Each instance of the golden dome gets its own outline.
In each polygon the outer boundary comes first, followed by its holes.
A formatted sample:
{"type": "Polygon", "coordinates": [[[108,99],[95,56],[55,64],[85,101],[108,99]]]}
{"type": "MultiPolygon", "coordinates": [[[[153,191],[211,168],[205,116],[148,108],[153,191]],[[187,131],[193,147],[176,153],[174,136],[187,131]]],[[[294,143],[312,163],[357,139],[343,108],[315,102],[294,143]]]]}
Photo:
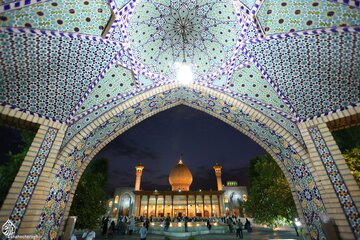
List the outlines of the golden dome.
{"type": "Polygon", "coordinates": [[[193,180],[192,175],[188,167],[183,163],[182,159],[180,159],[178,163],[171,171],[169,177],[169,182],[172,187],[172,191],[180,191],[178,190],[185,191],[189,191],[190,187],[191,184],[193,180]]]}

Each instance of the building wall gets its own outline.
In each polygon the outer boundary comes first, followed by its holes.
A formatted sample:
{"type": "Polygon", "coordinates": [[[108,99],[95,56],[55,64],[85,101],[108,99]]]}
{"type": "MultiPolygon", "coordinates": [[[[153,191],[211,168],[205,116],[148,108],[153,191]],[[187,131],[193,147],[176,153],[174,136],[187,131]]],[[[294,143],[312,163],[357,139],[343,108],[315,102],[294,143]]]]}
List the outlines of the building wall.
{"type": "Polygon", "coordinates": [[[240,186],[234,187],[224,187],[224,192],[211,191],[195,192],[184,192],[184,194],[180,194],[177,192],[159,192],[133,191],[129,188],[117,188],[115,191],[114,198],[109,199],[108,215],[113,218],[117,218],[122,215],[133,216],[156,217],[164,217],[168,216],[173,217],[179,216],[198,217],[208,217],[212,216],[217,217],[223,216],[226,212],[226,208],[231,209],[239,209],[238,199],[242,200],[247,197],[247,192],[246,187],[240,186]],[[230,197],[233,201],[230,202],[230,197]]]}

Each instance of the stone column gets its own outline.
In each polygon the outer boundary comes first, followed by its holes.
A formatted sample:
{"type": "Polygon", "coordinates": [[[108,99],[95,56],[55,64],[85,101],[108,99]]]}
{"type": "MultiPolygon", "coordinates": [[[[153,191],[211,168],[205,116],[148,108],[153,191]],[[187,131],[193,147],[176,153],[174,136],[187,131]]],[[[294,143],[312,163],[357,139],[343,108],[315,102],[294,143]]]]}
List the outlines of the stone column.
{"type": "Polygon", "coordinates": [[[327,212],[330,218],[334,219],[340,234],[341,239],[349,239],[360,238],[360,229],[359,225],[360,221],[359,209],[355,204],[360,202],[360,191],[330,131],[325,122],[312,125],[306,124],[300,125],[300,129],[306,145],[309,151],[310,159],[307,163],[317,179],[321,196],[327,212]]]}
{"type": "Polygon", "coordinates": [[[188,195],[186,195],[186,216],[188,216],[188,195]]]}
{"type": "Polygon", "coordinates": [[[157,217],[157,205],[158,199],[158,195],[155,195],[155,217],[157,217]]]}
{"type": "Polygon", "coordinates": [[[171,214],[172,216],[170,217],[174,217],[174,208],[173,204],[174,200],[174,196],[172,195],[171,195],[171,214]]]}
{"type": "Polygon", "coordinates": [[[202,211],[202,217],[205,217],[205,213],[204,215],[205,211],[204,206],[205,208],[204,199],[204,195],[202,195],[202,206],[203,204],[202,211]]]}
{"type": "Polygon", "coordinates": [[[196,194],[194,195],[195,201],[195,218],[197,214],[197,203],[196,199],[197,195],[196,194]]]}
{"type": "Polygon", "coordinates": [[[220,195],[217,195],[218,201],[218,202],[219,216],[217,217],[221,216],[220,217],[222,216],[221,205],[220,199],[220,195]]]}
{"type": "Polygon", "coordinates": [[[35,234],[37,224],[49,191],[52,182],[51,175],[51,171],[62,143],[66,127],[60,124],[53,124],[51,127],[43,125],[40,126],[13,183],[1,208],[0,215],[0,225],[3,225],[9,218],[16,228],[16,234],[21,235],[31,235],[35,234]]]}
{"type": "Polygon", "coordinates": [[[139,208],[138,212],[138,215],[140,218],[141,214],[141,207],[142,195],[140,195],[139,198],[139,202],[138,207],[139,205],[138,210],[139,208]]]}
{"type": "Polygon", "coordinates": [[[163,213],[164,217],[166,217],[165,214],[165,200],[166,198],[164,194],[163,196],[163,213]]]}
{"type": "Polygon", "coordinates": [[[210,194],[210,199],[211,209],[210,216],[211,218],[213,213],[213,209],[212,196],[214,195],[210,194]]]}
{"type": "Polygon", "coordinates": [[[150,195],[147,195],[147,212],[146,216],[148,219],[149,215],[149,203],[150,195]]]}

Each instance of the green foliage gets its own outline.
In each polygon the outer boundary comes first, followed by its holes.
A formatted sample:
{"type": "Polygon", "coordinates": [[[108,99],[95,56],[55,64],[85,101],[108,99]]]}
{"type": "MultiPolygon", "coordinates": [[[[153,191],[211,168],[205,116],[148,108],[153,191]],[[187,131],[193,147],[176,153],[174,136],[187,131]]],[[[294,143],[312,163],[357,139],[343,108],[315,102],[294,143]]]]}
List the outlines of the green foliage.
{"type": "Polygon", "coordinates": [[[187,239],[190,240],[196,240],[195,236],[191,236],[187,239]]]}
{"type": "Polygon", "coordinates": [[[360,188],[360,148],[354,148],[349,150],[348,150],[343,154],[347,164],[356,181],[360,188]]]}
{"type": "Polygon", "coordinates": [[[93,229],[99,226],[101,221],[100,220],[101,216],[106,213],[106,201],[108,197],[105,191],[104,191],[107,180],[108,160],[105,158],[100,158],[92,161],[91,163],[83,174],[78,184],[70,211],[70,215],[77,216],[77,219],[75,229],[82,229],[91,228],[93,229]]]}
{"type": "Polygon", "coordinates": [[[256,222],[269,225],[276,226],[282,224],[284,220],[290,223],[297,215],[295,204],[287,181],[282,171],[275,161],[271,158],[270,154],[262,157],[257,157],[251,160],[249,168],[250,186],[249,194],[247,202],[244,203],[245,210],[247,214],[253,217],[256,222]]]}
{"type": "Polygon", "coordinates": [[[170,238],[166,236],[165,235],[164,240],[170,240],[170,238]]]}
{"type": "Polygon", "coordinates": [[[335,140],[344,157],[347,164],[357,183],[360,187],[360,126],[356,126],[349,128],[340,130],[332,133],[335,140]]]}
{"type": "Polygon", "coordinates": [[[344,153],[347,150],[354,148],[360,148],[360,126],[356,126],[351,128],[343,129],[338,131],[332,132],[332,134],[336,142],[339,147],[340,151],[344,153]]]}
{"type": "Polygon", "coordinates": [[[35,136],[35,134],[31,132],[25,131],[20,131],[21,139],[22,143],[20,147],[21,149],[18,153],[14,153],[10,152],[8,154],[10,161],[4,165],[0,166],[0,206],[2,205],[11,186],[17,174],[26,155],[28,151],[35,136]]]}

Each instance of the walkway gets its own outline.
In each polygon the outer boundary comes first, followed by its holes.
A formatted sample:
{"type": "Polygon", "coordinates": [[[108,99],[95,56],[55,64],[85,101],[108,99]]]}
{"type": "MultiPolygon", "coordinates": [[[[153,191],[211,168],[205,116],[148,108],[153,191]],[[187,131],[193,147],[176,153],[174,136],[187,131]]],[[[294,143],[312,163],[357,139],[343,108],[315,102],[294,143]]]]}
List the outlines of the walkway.
{"type": "MultiPolygon", "coordinates": [[[[244,232],[244,239],[259,240],[273,240],[277,239],[296,240],[300,240],[304,238],[300,237],[296,237],[295,231],[282,231],[260,230],[256,230],[251,233],[244,232]]],[[[195,236],[192,240],[232,240],[239,239],[235,237],[235,233],[233,234],[227,233],[229,234],[223,234],[219,235],[213,234],[209,235],[195,236]]],[[[187,240],[190,238],[178,238],[172,237],[167,239],[163,236],[151,234],[147,236],[147,240],[177,240],[181,239],[183,240],[187,240]]],[[[114,237],[106,238],[111,240],[111,239],[115,240],[122,239],[130,240],[134,239],[138,240],[140,239],[138,234],[133,234],[132,236],[126,235],[119,235],[115,234],[114,237]]],[[[101,236],[98,232],[96,239],[106,239],[105,237],[101,236]]],[[[77,239],[81,239],[79,235],[77,239]]]]}

